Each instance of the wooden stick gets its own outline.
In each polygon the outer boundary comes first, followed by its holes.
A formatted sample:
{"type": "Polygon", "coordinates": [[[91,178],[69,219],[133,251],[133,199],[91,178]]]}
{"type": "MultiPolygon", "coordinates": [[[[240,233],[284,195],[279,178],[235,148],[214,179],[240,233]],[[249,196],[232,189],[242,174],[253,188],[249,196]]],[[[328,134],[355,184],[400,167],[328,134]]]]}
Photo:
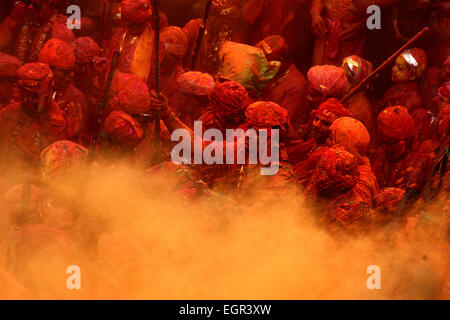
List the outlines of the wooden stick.
{"type": "Polygon", "coordinates": [[[349,92],[339,101],[344,104],[350,97],[362,89],[367,83],[371,81],[373,77],[391,63],[404,51],[410,46],[421,38],[431,30],[427,27],[423,29],[398,50],[375,70],[365,78],[356,86],[349,92]]]}

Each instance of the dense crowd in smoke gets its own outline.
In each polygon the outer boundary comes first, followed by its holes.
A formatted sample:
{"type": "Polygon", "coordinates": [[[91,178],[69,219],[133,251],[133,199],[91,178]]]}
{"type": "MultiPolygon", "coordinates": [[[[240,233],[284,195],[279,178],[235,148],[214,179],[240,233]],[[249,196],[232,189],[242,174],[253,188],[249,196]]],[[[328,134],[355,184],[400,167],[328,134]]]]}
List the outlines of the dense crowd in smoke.
{"type": "Polygon", "coordinates": [[[157,1],[143,0],[103,1],[25,0],[3,2],[0,13],[0,298],[133,299],[449,299],[450,263],[449,175],[448,171],[450,104],[450,1],[423,0],[183,0],[157,1]],[[373,265],[381,267],[382,289],[368,290],[366,269],[373,265]],[[366,25],[368,5],[381,7],[380,29],[369,30],[366,25]],[[81,291],[67,288],[67,266],[77,266],[81,272],[81,291]],[[65,10],[71,5],[80,7],[81,17],[75,17],[65,10]],[[82,28],[71,28],[72,18],[76,18],[82,28]]]}

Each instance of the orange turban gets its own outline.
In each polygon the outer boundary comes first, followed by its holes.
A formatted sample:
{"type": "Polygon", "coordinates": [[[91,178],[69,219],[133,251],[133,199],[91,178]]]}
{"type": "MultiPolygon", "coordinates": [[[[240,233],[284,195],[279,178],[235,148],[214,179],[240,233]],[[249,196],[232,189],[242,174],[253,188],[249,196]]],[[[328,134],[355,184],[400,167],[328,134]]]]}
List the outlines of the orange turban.
{"type": "Polygon", "coordinates": [[[329,121],[332,122],[336,120],[341,117],[345,117],[352,116],[350,110],[340,103],[337,99],[333,98],[330,98],[324,102],[315,110],[313,112],[316,116],[324,118],[329,121]]]}
{"type": "Polygon", "coordinates": [[[149,0],[123,0],[120,4],[121,13],[122,17],[131,22],[136,23],[144,23],[149,22],[151,17],[152,13],[151,5],[149,0]]]}
{"type": "Polygon", "coordinates": [[[347,151],[351,152],[355,149],[362,154],[366,153],[370,143],[370,135],[363,123],[354,118],[350,117],[342,117],[334,121],[331,127],[331,138],[334,144],[342,145],[347,151]]]}
{"type": "Polygon", "coordinates": [[[414,136],[415,124],[414,120],[411,116],[406,108],[402,106],[394,106],[384,109],[378,116],[378,131],[381,136],[392,140],[399,141],[406,140],[414,136]]]}
{"type": "Polygon", "coordinates": [[[72,67],[75,62],[75,56],[73,50],[70,45],[63,41],[58,39],[51,39],[45,43],[44,47],[40,50],[39,62],[45,63],[50,66],[61,67],[72,67]]]}
{"type": "Polygon", "coordinates": [[[115,141],[125,145],[136,145],[142,140],[144,135],[143,130],[137,121],[129,115],[121,111],[112,111],[105,120],[105,130],[111,138],[115,141]]]}
{"type": "Polygon", "coordinates": [[[118,73],[114,79],[112,86],[112,91],[115,96],[111,102],[112,108],[115,110],[120,110],[132,115],[135,114],[144,114],[150,112],[150,94],[146,83],[139,77],[132,74],[118,73]]]}
{"type": "Polygon", "coordinates": [[[285,127],[288,123],[288,113],[286,109],[272,102],[266,102],[260,101],[249,105],[245,112],[248,124],[254,128],[271,128],[275,126],[285,127]]]}
{"type": "Polygon", "coordinates": [[[341,96],[346,93],[350,86],[345,73],[342,68],[330,65],[320,65],[312,67],[308,72],[307,77],[309,85],[308,90],[312,93],[317,94],[321,96],[336,97],[341,96]]]}

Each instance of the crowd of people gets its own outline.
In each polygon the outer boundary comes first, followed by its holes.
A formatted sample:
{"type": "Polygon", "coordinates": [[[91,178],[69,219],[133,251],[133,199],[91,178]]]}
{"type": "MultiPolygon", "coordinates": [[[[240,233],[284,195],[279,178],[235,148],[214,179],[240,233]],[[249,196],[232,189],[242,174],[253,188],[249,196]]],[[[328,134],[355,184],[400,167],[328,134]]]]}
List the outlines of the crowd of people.
{"type": "MultiPolygon", "coordinates": [[[[412,233],[422,225],[424,208],[433,205],[433,215],[450,237],[448,153],[450,114],[450,2],[419,0],[213,0],[206,26],[201,18],[206,1],[180,1],[180,7],[162,5],[157,26],[150,0],[71,1],[81,8],[81,29],[71,29],[66,9],[69,4],[62,0],[24,0],[5,3],[0,28],[0,195],[2,199],[0,268],[10,269],[19,279],[28,267],[18,257],[53,242],[64,248],[80,216],[73,199],[65,195],[66,188],[81,188],[78,184],[70,186],[68,176],[93,164],[113,167],[119,163],[141,170],[144,177],[163,170],[171,174],[176,182],[174,193],[188,203],[220,194],[239,203],[251,196],[262,202],[292,200],[294,195],[304,198],[317,209],[317,222],[326,229],[348,232],[377,228],[396,223],[412,233]],[[171,133],[178,129],[193,131],[195,121],[202,121],[202,130],[217,129],[225,136],[226,129],[279,129],[279,171],[274,175],[260,175],[261,164],[173,164],[171,133]],[[386,47],[391,54],[426,26],[432,30],[400,54],[377,78],[350,96],[345,96],[387,58],[386,47]],[[370,33],[366,25],[366,7],[375,3],[392,18],[383,30],[370,33]],[[183,25],[174,25],[172,20],[179,22],[183,5],[197,14],[183,25]],[[160,30],[160,52],[155,52],[155,30],[160,30]],[[154,126],[157,113],[160,117],[160,131],[154,126]],[[387,31],[392,38],[384,38],[387,31]]],[[[206,150],[212,142],[203,140],[202,148],[206,150]]]]}

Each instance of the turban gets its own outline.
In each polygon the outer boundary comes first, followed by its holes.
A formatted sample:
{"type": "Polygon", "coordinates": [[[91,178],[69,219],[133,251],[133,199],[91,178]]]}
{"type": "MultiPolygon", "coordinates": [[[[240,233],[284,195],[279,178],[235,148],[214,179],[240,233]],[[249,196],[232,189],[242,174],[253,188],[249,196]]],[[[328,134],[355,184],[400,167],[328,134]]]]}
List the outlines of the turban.
{"type": "Polygon", "coordinates": [[[177,79],[178,87],[181,92],[189,95],[204,96],[209,96],[212,92],[214,90],[215,84],[214,78],[210,74],[193,71],[190,71],[192,72],[187,72],[181,75],[177,79]]]}
{"type": "Polygon", "coordinates": [[[413,48],[411,49],[405,50],[400,56],[404,59],[409,69],[415,73],[417,77],[420,77],[423,73],[427,66],[427,57],[425,51],[419,48],[413,48]]]}
{"type": "Polygon", "coordinates": [[[47,64],[41,63],[29,63],[20,67],[17,72],[17,76],[19,80],[28,80],[41,81],[46,79],[53,78],[53,73],[52,71],[47,64]]]}
{"type": "Polygon", "coordinates": [[[410,138],[414,135],[415,125],[414,119],[411,116],[406,108],[402,106],[394,106],[384,109],[378,116],[378,131],[381,136],[397,141],[406,140],[410,138]]]}
{"type": "Polygon", "coordinates": [[[137,121],[129,115],[121,111],[112,111],[105,120],[105,130],[111,138],[115,141],[125,145],[136,145],[142,140],[144,135],[143,130],[137,121]]]}
{"type": "Polygon", "coordinates": [[[309,84],[309,89],[310,93],[315,93],[324,96],[336,97],[341,96],[346,93],[350,86],[344,71],[342,68],[330,65],[320,65],[312,67],[307,73],[307,77],[309,84]]]}
{"type": "Polygon", "coordinates": [[[121,14],[123,18],[131,22],[136,23],[145,23],[149,21],[151,17],[152,12],[151,7],[149,0],[125,0],[120,3],[121,14]]]}
{"type": "Polygon", "coordinates": [[[356,158],[350,153],[341,147],[337,146],[333,146],[324,151],[319,161],[318,166],[311,180],[313,188],[317,194],[329,192],[344,192],[349,189],[350,189],[356,184],[359,174],[356,158]]]}
{"type": "Polygon", "coordinates": [[[245,112],[246,117],[249,125],[254,128],[271,128],[275,126],[285,127],[288,122],[288,113],[286,109],[272,102],[266,102],[260,101],[252,104],[248,106],[245,112]]]}
{"type": "Polygon", "coordinates": [[[355,149],[362,154],[366,153],[370,143],[370,135],[365,126],[359,121],[354,118],[350,117],[342,117],[334,121],[331,127],[331,138],[334,144],[342,145],[347,151],[351,152],[355,149]]]}
{"type": "Polygon", "coordinates": [[[378,194],[374,196],[374,203],[376,209],[383,212],[387,211],[393,213],[397,211],[398,207],[404,196],[406,190],[399,188],[383,188],[378,194]]]}
{"type": "Polygon", "coordinates": [[[40,50],[39,62],[45,63],[50,66],[61,67],[70,67],[74,65],[75,61],[75,56],[73,50],[70,45],[63,41],[58,39],[51,39],[45,43],[44,47],[40,50]]]}
{"type": "Polygon", "coordinates": [[[352,55],[343,59],[342,68],[345,72],[348,80],[353,84],[357,84],[370,74],[373,70],[373,64],[370,62],[356,55],[352,55]]]}
{"type": "Polygon", "coordinates": [[[21,63],[18,58],[0,52],[0,77],[14,77],[17,75],[17,71],[21,65],[21,63]]]}
{"type": "Polygon", "coordinates": [[[96,42],[92,38],[88,37],[81,37],[77,38],[74,44],[74,49],[75,59],[77,63],[84,64],[88,64],[92,62],[94,58],[100,56],[100,49],[96,42]]]}
{"type": "Polygon", "coordinates": [[[161,41],[163,44],[165,49],[165,53],[168,53],[175,56],[182,57],[186,54],[187,48],[189,44],[189,40],[185,32],[181,28],[173,26],[165,27],[161,32],[161,41]]]}
{"type": "Polygon", "coordinates": [[[114,101],[112,104],[113,109],[120,110],[132,115],[135,114],[144,114],[150,112],[150,94],[147,85],[142,79],[135,75],[123,73],[118,73],[113,82],[112,86],[112,90],[115,95],[114,101]]]}
{"type": "Polygon", "coordinates": [[[239,113],[244,111],[248,105],[248,94],[245,88],[236,82],[232,81],[227,81],[217,85],[213,91],[210,96],[210,105],[215,111],[224,116],[228,116],[239,113]]]}
{"type": "Polygon", "coordinates": [[[324,102],[314,111],[313,111],[316,116],[323,118],[331,122],[333,122],[339,118],[342,117],[347,117],[352,116],[350,110],[340,103],[337,99],[333,98],[330,98],[324,102]]]}
{"type": "Polygon", "coordinates": [[[255,45],[255,47],[262,49],[265,55],[269,60],[273,60],[280,61],[285,60],[289,55],[289,49],[287,44],[284,38],[278,35],[274,35],[266,38],[255,45]]]}
{"type": "Polygon", "coordinates": [[[81,168],[87,161],[87,157],[88,153],[87,149],[80,145],[71,141],[66,140],[62,140],[53,143],[43,150],[40,155],[41,170],[45,178],[49,178],[52,176],[63,174],[71,171],[75,168],[81,168]]]}
{"type": "Polygon", "coordinates": [[[444,97],[445,98],[450,99],[450,81],[448,81],[442,85],[439,89],[438,93],[440,97],[444,97]]]}
{"type": "Polygon", "coordinates": [[[441,108],[438,115],[439,127],[439,132],[441,136],[445,136],[447,133],[449,129],[450,125],[450,104],[448,104],[443,108],[441,108]]]}
{"type": "Polygon", "coordinates": [[[423,141],[434,138],[438,132],[438,119],[431,111],[420,108],[414,111],[411,116],[412,116],[415,122],[415,125],[417,129],[416,133],[417,138],[423,141]]]}

